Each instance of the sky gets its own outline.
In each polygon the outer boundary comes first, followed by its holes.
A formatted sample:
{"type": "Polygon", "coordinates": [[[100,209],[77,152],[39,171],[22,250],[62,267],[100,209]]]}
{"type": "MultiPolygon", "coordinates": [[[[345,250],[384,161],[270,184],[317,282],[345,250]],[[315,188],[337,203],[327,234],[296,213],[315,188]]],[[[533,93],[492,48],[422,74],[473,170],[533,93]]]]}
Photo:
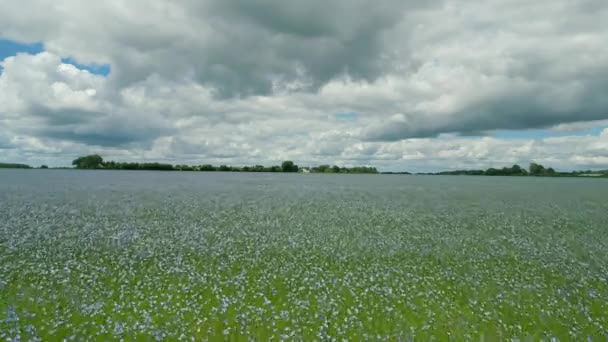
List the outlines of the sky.
{"type": "Polygon", "coordinates": [[[304,0],[282,1],[258,0],[92,1],[70,0],[0,0],[0,161],[66,167],[78,156],[95,153],[116,161],[155,161],[182,164],[273,165],[289,159],[300,165],[336,164],[342,166],[373,165],[384,171],[429,171],[499,167],[536,162],[561,170],[608,169],[608,4],[605,0],[375,0],[304,0]]]}

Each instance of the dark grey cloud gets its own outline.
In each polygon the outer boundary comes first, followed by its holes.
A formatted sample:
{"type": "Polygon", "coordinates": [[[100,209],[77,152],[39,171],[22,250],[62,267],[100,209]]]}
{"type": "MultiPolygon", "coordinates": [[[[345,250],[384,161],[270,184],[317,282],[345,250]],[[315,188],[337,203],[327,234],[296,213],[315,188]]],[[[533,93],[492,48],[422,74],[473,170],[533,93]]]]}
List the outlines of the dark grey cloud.
{"type": "Polygon", "coordinates": [[[135,143],[139,145],[149,143],[161,133],[166,132],[163,130],[139,130],[135,131],[129,130],[122,130],[118,131],[114,128],[107,130],[86,130],[64,127],[59,128],[55,127],[50,127],[42,130],[40,136],[45,137],[75,142],[93,146],[112,147],[126,147],[135,143]]]}
{"type": "Polygon", "coordinates": [[[157,138],[177,133],[171,123],[162,119],[146,117],[140,113],[122,113],[118,115],[114,113],[82,111],[71,109],[59,109],[51,110],[47,108],[32,113],[43,118],[46,124],[33,128],[36,136],[52,138],[84,144],[108,147],[123,147],[136,144],[142,146],[148,145],[157,138]]]}
{"type": "Polygon", "coordinates": [[[77,108],[50,108],[40,104],[32,104],[29,110],[32,115],[43,120],[46,126],[51,127],[58,127],[70,125],[79,126],[77,125],[89,124],[96,119],[108,115],[105,113],[77,108]]]}
{"type": "MultiPolygon", "coordinates": [[[[457,5],[453,3],[452,17],[427,32],[417,35],[416,42],[426,50],[414,57],[422,61],[422,65],[414,74],[417,82],[430,87],[430,97],[421,97],[380,116],[385,117],[362,129],[362,138],[375,141],[392,141],[411,138],[434,137],[443,133],[455,133],[465,135],[485,135],[488,130],[548,128],[562,124],[608,119],[608,100],[603,91],[608,85],[608,48],[600,43],[608,38],[608,29],[600,23],[608,19],[608,3],[593,0],[581,2],[541,2],[513,4],[496,0],[488,2],[457,5]]],[[[404,97],[408,96],[409,89],[405,88],[404,97]]]]}
{"type": "MultiPolygon", "coordinates": [[[[576,78],[566,83],[553,83],[533,84],[526,86],[511,85],[507,84],[508,89],[502,89],[500,94],[493,94],[471,99],[463,108],[439,115],[434,113],[417,112],[394,116],[386,120],[372,125],[363,129],[362,137],[367,140],[376,141],[393,141],[411,138],[435,137],[443,133],[455,133],[463,135],[486,135],[488,131],[503,129],[513,130],[547,128],[562,124],[608,119],[608,98],[603,94],[608,84],[608,70],[604,70],[590,78],[576,78]]],[[[483,94],[484,90],[478,90],[483,94]]]]}
{"type": "MultiPolygon", "coordinates": [[[[49,29],[44,33],[40,28],[30,29],[35,37],[47,41],[47,48],[86,60],[98,55],[101,63],[112,63],[112,79],[122,86],[143,80],[153,72],[169,79],[195,78],[199,82],[215,89],[217,95],[224,97],[270,94],[280,84],[299,84],[299,89],[314,91],[330,80],[346,75],[357,80],[372,81],[390,71],[393,66],[385,60],[391,53],[390,42],[385,41],[385,34],[410,14],[418,10],[434,6],[441,1],[398,0],[383,0],[372,3],[363,0],[313,1],[231,1],[210,0],[206,1],[182,1],[151,6],[141,1],[133,1],[123,7],[96,5],[87,6],[73,2],[69,7],[47,3],[50,12],[62,20],[45,18],[35,25],[49,29]],[[96,12],[100,15],[84,20],[82,12],[96,12]],[[141,7],[146,7],[146,15],[141,15],[141,7]]],[[[12,8],[6,15],[6,23],[0,28],[17,37],[23,37],[12,29],[23,25],[14,17],[27,12],[27,4],[20,9],[12,8]]],[[[399,39],[407,40],[410,32],[402,31],[399,39]]],[[[28,1],[32,5],[43,1],[28,1]]]]}
{"type": "MultiPolygon", "coordinates": [[[[273,82],[301,82],[305,84],[304,89],[314,90],[336,77],[347,76],[357,80],[372,81],[390,70],[392,66],[381,58],[388,52],[383,39],[385,32],[393,27],[411,11],[437,2],[403,1],[379,1],[371,4],[367,1],[310,1],[299,1],[287,3],[274,1],[213,1],[206,8],[222,21],[212,20],[212,26],[218,37],[211,42],[207,63],[197,70],[200,80],[216,87],[222,95],[235,95],[268,94],[273,90],[273,82]]],[[[402,32],[402,39],[407,39],[409,32],[402,32]]]]}

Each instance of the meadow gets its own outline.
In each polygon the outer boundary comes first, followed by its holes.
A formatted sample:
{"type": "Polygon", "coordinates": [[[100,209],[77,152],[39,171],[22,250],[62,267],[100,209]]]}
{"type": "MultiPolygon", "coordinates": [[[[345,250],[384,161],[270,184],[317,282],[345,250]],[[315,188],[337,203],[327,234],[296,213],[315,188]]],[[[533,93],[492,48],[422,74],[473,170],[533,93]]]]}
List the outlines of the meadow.
{"type": "Polygon", "coordinates": [[[605,341],[608,337],[608,181],[601,179],[575,179],[516,177],[185,173],[54,170],[0,170],[0,339],[9,341],[88,340],[190,340],[265,341],[270,340],[341,341],[345,340],[434,341],[605,341]]]}

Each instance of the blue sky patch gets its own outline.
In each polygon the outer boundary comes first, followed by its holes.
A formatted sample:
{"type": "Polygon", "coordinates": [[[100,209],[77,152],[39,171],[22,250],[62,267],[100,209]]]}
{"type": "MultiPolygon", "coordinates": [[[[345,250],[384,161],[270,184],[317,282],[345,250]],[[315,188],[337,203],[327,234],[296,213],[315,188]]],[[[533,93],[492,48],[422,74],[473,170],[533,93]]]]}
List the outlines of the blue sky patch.
{"type": "MultiPolygon", "coordinates": [[[[0,39],[0,61],[8,57],[14,56],[20,53],[32,54],[32,55],[40,53],[44,51],[44,46],[41,42],[33,43],[26,43],[10,40],[0,39]]],[[[111,66],[107,64],[84,64],[78,63],[72,58],[62,58],[62,63],[71,64],[82,70],[86,70],[94,74],[106,76],[111,73],[111,66]]],[[[0,74],[2,71],[2,67],[0,67],[0,74]]]]}
{"type": "MultiPolygon", "coordinates": [[[[3,61],[5,58],[17,55],[18,53],[37,54],[44,51],[44,47],[42,43],[25,43],[8,40],[0,39],[0,61],[3,61]]],[[[0,73],[1,75],[4,67],[0,66],[0,73]]]]}
{"type": "Polygon", "coordinates": [[[17,55],[18,53],[37,54],[44,51],[44,47],[42,43],[26,43],[18,42],[10,40],[6,40],[0,39],[0,61],[8,57],[17,55]]]}
{"type": "Polygon", "coordinates": [[[77,62],[71,58],[62,58],[62,63],[74,65],[76,67],[82,70],[86,70],[93,74],[105,76],[109,75],[111,71],[111,66],[108,64],[81,64],[77,62]]]}

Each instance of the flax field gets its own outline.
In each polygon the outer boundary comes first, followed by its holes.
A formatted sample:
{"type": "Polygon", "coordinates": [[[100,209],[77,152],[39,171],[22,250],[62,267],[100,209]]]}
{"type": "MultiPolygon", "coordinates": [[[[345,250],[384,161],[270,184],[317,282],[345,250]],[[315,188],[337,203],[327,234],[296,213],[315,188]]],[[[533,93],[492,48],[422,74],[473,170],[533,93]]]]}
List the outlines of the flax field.
{"type": "Polygon", "coordinates": [[[0,340],[13,341],[175,341],[555,341],[606,341],[608,337],[608,180],[598,179],[571,179],[499,177],[370,175],[332,175],[42,170],[0,170],[0,340]]]}

